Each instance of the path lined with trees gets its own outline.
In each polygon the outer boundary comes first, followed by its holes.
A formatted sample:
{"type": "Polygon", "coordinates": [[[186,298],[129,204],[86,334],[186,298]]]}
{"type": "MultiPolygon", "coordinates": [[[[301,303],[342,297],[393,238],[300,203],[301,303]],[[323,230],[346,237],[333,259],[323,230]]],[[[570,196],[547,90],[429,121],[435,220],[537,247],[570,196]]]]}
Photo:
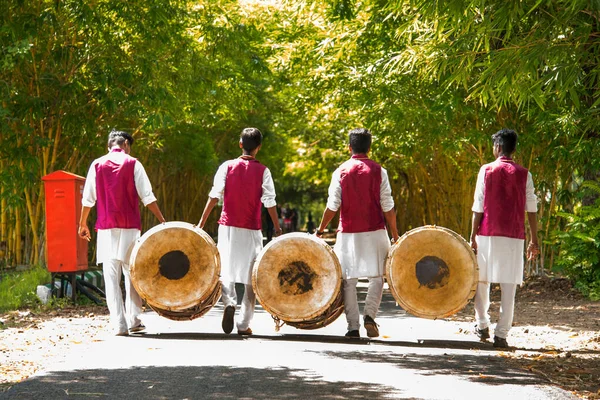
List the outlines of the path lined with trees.
{"type": "MultiPolygon", "coordinates": [[[[280,203],[291,203],[305,210],[322,209],[331,172],[347,155],[345,140],[349,127],[366,126],[374,132],[373,157],[389,170],[401,231],[427,224],[442,225],[468,237],[474,184],[479,166],[491,160],[490,135],[501,127],[511,127],[521,134],[516,159],[532,171],[538,192],[542,258],[533,271],[560,269],[577,281],[583,293],[600,299],[600,162],[599,109],[600,5],[584,0],[524,1],[520,2],[460,0],[433,2],[425,0],[367,1],[176,1],[20,1],[9,0],[0,18],[0,262],[4,266],[44,263],[44,203],[41,177],[60,168],[83,176],[92,160],[105,152],[105,137],[112,127],[129,130],[137,140],[132,154],[144,162],[167,220],[198,221],[215,169],[222,160],[237,155],[237,135],[244,126],[257,126],[266,136],[260,159],[272,169],[280,203]]],[[[150,215],[145,215],[145,229],[150,228],[150,215]]]]}

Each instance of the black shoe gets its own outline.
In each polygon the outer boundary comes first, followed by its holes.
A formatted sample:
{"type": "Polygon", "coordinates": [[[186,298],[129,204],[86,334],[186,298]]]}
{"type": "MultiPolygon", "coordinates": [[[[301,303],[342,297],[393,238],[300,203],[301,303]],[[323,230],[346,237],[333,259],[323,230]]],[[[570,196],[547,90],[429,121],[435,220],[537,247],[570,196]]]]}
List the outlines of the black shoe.
{"type": "Polygon", "coordinates": [[[360,338],[360,335],[359,330],[350,330],[352,331],[348,331],[345,335],[345,337],[356,338],[360,338]]]}
{"type": "Polygon", "coordinates": [[[378,337],[379,333],[378,326],[373,319],[373,318],[368,315],[364,317],[364,326],[367,332],[367,336],[370,337],[378,337]]]}
{"type": "Polygon", "coordinates": [[[222,328],[224,332],[224,333],[229,334],[232,332],[234,324],[234,320],[235,308],[234,306],[227,306],[224,311],[223,315],[222,324],[222,328]]]}
{"type": "Polygon", "coordinates": [[[485,341],[490,338],[489,329],[490,328],[479,329],[476,325],[475,330],[475,332],[479,338],[482,342],[485,341]]]}
{"type": "Polygon", "coordinates": [[[494,340],[493,347],[498,348],[509,348],[509,346],[506,339],[496,336],[494,336],[494,340]]]}

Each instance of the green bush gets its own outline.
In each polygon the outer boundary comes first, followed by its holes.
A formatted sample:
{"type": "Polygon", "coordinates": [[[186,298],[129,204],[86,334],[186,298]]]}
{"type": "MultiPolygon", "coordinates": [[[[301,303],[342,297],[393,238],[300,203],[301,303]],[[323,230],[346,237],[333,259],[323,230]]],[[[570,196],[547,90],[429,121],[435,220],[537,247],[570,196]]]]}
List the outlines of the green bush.
{"type": "Polygon", "coordinates": [[[0,312],[8,311],[40,304],[39,300],[36,293],[38,285],[49,283],[51,277],[49,272],[44,267],[36,266],[25,271],[19,272],[6,272],[0,275],[0,312]]]}
{"type": "MultiPolygon", "coordinates": [[[[559,213],[559,216],[567,220],[564,230],[554,232],[554,236],[559,240],[561,246],[556,265],[564,274],[575,281],[575,287],[593,300],[600,300],[600,199],[597,199],[594,205],[577,207],[573,213],[559,213]]],[[[586,182],[584,186],[594,192],[600,193],[600,185],[594,182],[586,182]]]]}

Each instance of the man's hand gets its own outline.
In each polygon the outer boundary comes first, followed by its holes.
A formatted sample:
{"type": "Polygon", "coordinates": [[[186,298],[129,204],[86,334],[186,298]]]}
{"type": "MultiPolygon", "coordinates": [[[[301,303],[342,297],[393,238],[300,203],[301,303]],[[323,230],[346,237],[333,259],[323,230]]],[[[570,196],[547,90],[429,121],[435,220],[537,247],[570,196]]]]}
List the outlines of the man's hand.
{"type": "Polygon", "coordinates": [[[274,233],[276,237],[281,235],[283,232],[281,228],[280,227],[275,229],[274,228],[274,233]]]}
{"type": "Polygon", "coordinates": [[[538,243],[530,242],[527,248],[526,254],[527,256],[527,260],[532,260],[536,258],[540,253],[539,247],[538,243]]]}
{"type": "Polygon", "coordinates": [[[477,254],[478,246],[478,245],[476,241],[476,235],[472,235],[471,238],[471,247],[474,253],[477,254]]]}
{"type": "Polygon", "coordinates": [[[87,226],[88,225],[80,225],[79,228],[79,236],[89,241],[91,240],[91,237],[89,229],[87,226]]]}

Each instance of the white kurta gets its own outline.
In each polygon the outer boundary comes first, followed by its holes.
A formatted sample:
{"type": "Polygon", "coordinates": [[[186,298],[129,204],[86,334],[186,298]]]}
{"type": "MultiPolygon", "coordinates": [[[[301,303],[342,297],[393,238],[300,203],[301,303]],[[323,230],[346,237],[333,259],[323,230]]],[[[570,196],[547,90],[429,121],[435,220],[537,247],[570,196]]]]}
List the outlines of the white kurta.
{"type": "MultiPolygon", "coordinates": [[[[505,283],[521,284],[523,280],[524,252],[524,240],[512,238],[496,236],[481,236],[477,235],[476,239],[478,247],[477,255],[479,270],[479,282],[505,283]]],[[[485,187],[485,166],[480,169],[477,180],[472,211],[479,213],[483,213],[484,209],[485,187]]],[[[537,196],[535,195],[534,186],[531,173],[528,172],[526,190],[526,212],[537,212],[537,196]]]]}
{"type": "MultiPolygon", "coordinates": [[[[140,236],[140,230],[136,229],[124,229],[115,228],[111,229],[97,230],[97,264],[105,262],[109,260],[119,260],[126,264],[129,264],[129,256],[133,245],[140,236]]],[[[107,159],[113,160],[117,163],[122,164],[125,152],[112,152],[92,162],[87,175],[82,198],[82,205],[88,207],[94,207],[97,201],[96,182],[96,164],[107,159]]],[[[151,184],[143,166],[139,161],[136,161],[134,168],[134,178],[136,190],[144,206],[155,202],[156,198],[153,193],[151,184]]]]}
{"type": "MultiPolygon", "coordinates": [[[[235,227],[230,226],[220,225],[218,231],[218,242],[217,247],[219,251],[221,262],[221,282],[226,283],[236,282],[238,283],[251,284],[251,276],[253,263],[262,249],[262,231],[235,227]]],[[[276,197],[273,180],[269,169],[265,168],[263,175],[261,201],[266,208],[270,208],[276,206],[275,197],[276,197]]],[[[230,162],[235,161],[231,160],[222,164],[215,175],[212,188],[209,194],[209,198],[214,198],[222,200],[224,192],[227,175],[227,168],[230,162]]]]}
{"type": "MultiPolygon", "coordinates": [[[[391,246],[386,229],[376,231],[355,233],[338,232],[334,251],[341,263],[343,279],[379,277],[384,275],[384,265],[387,253],[391,246]]],[[[340,180],[340,172],[339,167],[333,174],[329,188],[327,208],[333,211],[338,211],[341,205],[342,191],[340,180]]],[[[382,167],[381,171],[382,179],[380,187],[380,203],[383,211],[388,212],[395,206],[391,193],[391,188],[386,170],[382,167]]]]}

